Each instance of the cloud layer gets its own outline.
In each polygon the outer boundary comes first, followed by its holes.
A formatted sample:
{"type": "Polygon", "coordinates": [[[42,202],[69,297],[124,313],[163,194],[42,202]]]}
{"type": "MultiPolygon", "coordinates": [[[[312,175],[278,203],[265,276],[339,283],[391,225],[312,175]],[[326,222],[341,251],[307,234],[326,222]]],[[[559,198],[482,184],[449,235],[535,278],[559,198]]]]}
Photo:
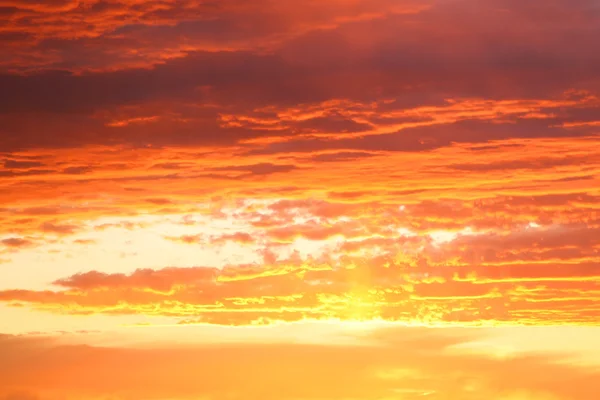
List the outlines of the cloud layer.
{"type": "Polygon", "coordinates": [[[6,55],[0,63],[0,299],[9,306],[71,314],[128,314],[176,317],[180,323],[208,322],[230,326],[316,318],[373,319],[466,324],[598,324],[600,289],[600,178],[600,58],[595,51],[600,35],[600,9],[593,0],[558,0],[539,5],[509,0],[395,1],[390,0],[280,1],[161,1],[152,3],[115,1],[0,1],[0,51],[6,55]]]}
{"type": "Polygon", "coordinates": [[[127,399],[134,398],[185,398],[236,399],[249,397],[271,399],[343,399],[347,398],[366,399],[393,398],[418,399],[424,396],[433,399],[477,399],[491,396],[498,399],[574,399],[595,400],[598,375],[597,371],[567,364],[570,355],[525,353],[499,356],[469,353],[456,347],[479,339],[474,332],[451,333],[425,329],[404,328],[376,331],[360,338],[364,344],[329,346],[302,344],[227,344],[209,347],[205,346],[146,348],[129,348],[86,346],[61,343],[51,339],[6,337],[0,339],[0,348],[5,356],[0,361],[0,393],[5,399],[56,398],[66,397],[127,399]],[[23,368],[23,361],[35,356],[36,364],[23,368]]]}

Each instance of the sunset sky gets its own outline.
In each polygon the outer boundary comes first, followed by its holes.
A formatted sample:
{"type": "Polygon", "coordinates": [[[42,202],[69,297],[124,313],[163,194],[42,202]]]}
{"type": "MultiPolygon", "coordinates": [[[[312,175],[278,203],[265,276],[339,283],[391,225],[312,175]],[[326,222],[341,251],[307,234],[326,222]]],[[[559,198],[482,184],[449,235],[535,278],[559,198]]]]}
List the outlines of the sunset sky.
{"type": "Polygon", "coordinates": [[[598,400],[600,391],[600,0],[0,0],[0,400],[598,400]]]}

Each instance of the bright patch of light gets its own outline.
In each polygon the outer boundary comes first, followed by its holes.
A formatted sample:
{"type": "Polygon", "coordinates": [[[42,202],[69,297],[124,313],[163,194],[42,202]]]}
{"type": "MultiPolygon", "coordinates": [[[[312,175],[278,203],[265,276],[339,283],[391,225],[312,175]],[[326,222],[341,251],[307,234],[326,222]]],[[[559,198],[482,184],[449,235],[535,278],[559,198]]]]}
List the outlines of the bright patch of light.
{"type": "Polygon", "coordinates": [[[430,232],[429,235],[433,241],[434,245],[438,245],[451,242],[455,240],[458,236],[471,235],[475,232],[469,227],[459,231],[449,231],[441,230],[430,232]]]}
{"type": "Polygon", "coordinates": [[[449,347],[448,350],[451,353],[456,352],[463,353],[482,354],[495,359],[509,359],[515,356],[517,352],[513,346],[507,344],[505,345],[481,341],[475,341],[454,345],[449,347]]]}
{"type": "Polygon", "coordinates": [[[413,237],[417,235],[416,234],[408,229],[404,228],[398,228],[397,231],[401,236],[409,237],[413,237]]]}
{"type": "Polygon", "coordinates": [[[452,241],[458,236],[458,232],[446,231],[440,231],[442,230],[438,231],[430,232],[429,235],[436,245],[437,244],[442,244],[447,243],[452,241]]]}
{"type": "Polygon", "coordinates": [[[332,241],[315,241],[300,237],[298,237],[291,243],[290,248],[291,251],[297,251],[302,258],[302,259],[306,259],[310,256],[314,258],[317,258],[325,253],[328,248],[328,245],[332,245],[332,241]]]}
{"type": "Polygon", "coordinates": [[[313,217],[312,216],[302,215],[297,215],[293,217],[293,224],[299,225],[303,225],[312,221],[313,219],[313,217]]]}

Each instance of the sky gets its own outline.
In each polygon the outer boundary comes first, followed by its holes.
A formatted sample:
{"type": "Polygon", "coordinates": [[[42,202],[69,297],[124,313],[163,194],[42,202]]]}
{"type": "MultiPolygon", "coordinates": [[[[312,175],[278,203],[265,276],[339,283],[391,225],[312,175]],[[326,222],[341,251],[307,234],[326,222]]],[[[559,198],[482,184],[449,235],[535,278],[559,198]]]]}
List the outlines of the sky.
{"type": "Polygon", "coordinates": [[[600,2],[593,0],[181,0],[0,0],[0,400],[596,400],[600,387],[600,55],[600,2]]]}

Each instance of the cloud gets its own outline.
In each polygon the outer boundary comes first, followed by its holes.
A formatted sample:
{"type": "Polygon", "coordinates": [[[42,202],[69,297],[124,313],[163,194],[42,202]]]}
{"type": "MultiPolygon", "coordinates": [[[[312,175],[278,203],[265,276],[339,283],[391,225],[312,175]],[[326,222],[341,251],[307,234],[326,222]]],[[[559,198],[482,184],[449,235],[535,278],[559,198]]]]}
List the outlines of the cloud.
{"type": "MultiPolygon", "coordinates": [[[[566,91],[586,91],[597,96],[599,88],[595,73],[599,61],[589,49],[594,47],[597,13],[591,1],[580,1],[576,5],[557,2],[552,10],[545,11],[554,25],[541,17],[543,11],[514,3],[494,1],[473,8],[470,0],[447,3],[439,2],[426,5],[419,13],[401,13],[415,9],[415,4],[384,1],[360,2],[340,7],[316,2],[306,6],[315,13],[298,12],[293,5],[282,6],[270,13],[259,7],[243,7],[236,1],[221,6],[202,4],[166,5],[163,9],[114,3],[122,22],[109,9],[100,12],[112,21],[90,34],[94,45],[76,40],[63,41],[61,46],[76,46],[63,52],[66,59],[49,68],[38,67],[26,75],[8,71],[0,75],[0,85],[5,88],[0,103],[4,130],[19,133],[5,136],[2,148],[59,147],[115,144],[163,146],[233,144],[243,140],[301,133],[359,133],[372,130],[374,122],[384,125],[377,115],[385,114],[384,108],[366,117],[359,110],[381,100],[392,100],[387,111],[438,106],[447,100],[480,99],[479,108],[472,107],[473,116],[503,119],[502,109],[492,101],[502,101],[521,107],[522,122],[512,129],[489,127],[485,130],[504,129],[502,137],[522,137],[519,126],[530,132],[571,122],[567,110],[557,109],[551,104],[566,91]],[[197,38],[219,37],[219,33],[264,43],[265,37],[279,37],[268,51],[254,45],[229,46],[217,44],[203,48],[189,44],[187,49],[172,49],[197,38]],[[110,54],[101,60],[116,59],[117,66],[80,72],[75,69],[87,57],[80,50],[110,48],[110,54]],[[320,109],[300,120],[284,116],[280,111],[322,104],[320,109]],[[143,61],[124,67],[121,55],[143,54],[156,59],[151,67],[143,61]],[[149,49],[127,49],[127,41],[158,44],[155,56],[149,49]],[[337,113],[326,106],[327,102],[348,101],[358,104],[358,111],[349,105],[337,113]],[[578,24],[568,25],[551,16],[566,14],[566,21],[578,20],[578,24]],[[286,24],[274,24],[274,15],[285,16],[286,24]],[[114,25],[127,24],[128,17],[137,22],[126,27],[114,25]],[[243,21],[251,27],[238,31],[243,21]],[[35,117],[25,122],[22,113],[35,117]],[[117,48],[115,42],[124,43],[126,48],[117,48]],[[538,106],[526,103],[538,99],[538,106]],[[60,134],[44,135],[49,130],[60,134]]],[[[405,116],[406,125],[432,122],[426,113],[405,116]]],[[[572,129],[549,129],[543,136],[570,136],[572,129]]],[[[74,9],[80,15],[95,15],[97,7],[74,9]]],[[[406,146],[425,151],[429,146],[414,147],[416,142],[406,146]]]]}
{"type": "Polygon", "coordinates": [[[69,235],[74,233],[81,228],[75,225],[69,224],[57,224],[49,222],[44,222],[40,227],[41,231],[47,233],[62,235],[69,235]]]}
{"type": "Polygon", "coordinates": [[[57,313],[171,315],[182,321],[234,325],[317,318],[411,320],[432,323],[594,324],[598,315],[598,218],[600,159],[597,123],[600,106],[600,59],[596,53],[600,13],[594,0],[557,0],[543,6],[510,0],[470,1],[335,0],[323,2],[163,1],[146,5],[134,2],[0,1],[0,13],[7,21],[0,29],[0,104],[0,229],[3,251],[16,254],[2,274],[2,301],[57,313]]]}
{"type": "Polygon", "coordinates": [[[201,242],[203,236],[199,234],[195,235],[185,235],[177,237],[169,236],[165,237],[169,240],[174,241],[178,241],[189,244],[195,244],[201,242]]]}
{"type": "Polygon", "coordinates": [[[237,233],[227,234],[223,235],[212,238],[211,241],[214,244],[220,244],[225,243],[230,241],[242,244],[254,243],[256,239],[251,234],[243,232],[235,232],[237,233]]]}
{"type": "Polygon", "coordinates": [[[58,343],[37,338],[8,338],[3,340],[2,351],[10,356],[0,360],[0,368],[5,372],[0,378],[0,385],[4,392],[13,393],[25,386],[32,392],[88,398],[106,396],[117,398],[137,397],[152,398],[196,398],[205,396],[217,399],[256,397],[268,399],[319,398],[340,399],[345,398],[372,399],[400,395],[414,400],[423,396],[441,400],[449,397],[471,399],[486,397],[516,398],[520,395],[538,399],[595,399],[597,371],[565,363],[565,356],[519,353],[503,358],[449,351],[455,346],[477,340],[481,334],[417,328],[395,328],[390,330],[376,331],[361,339],[363,345],[318,345],[285,343],[277,344],[222,344],[218,346],[197,346],[142,348],[99,347],[58,343]],[[82,362],[86,362],[86,368],[79,368],[82,362]],[[35,365],[28,362],[35,357],[35,365]],[[192,378],[202,376],[202,380],[192,378]]]}
{"type": "Polygon", "coordinates": [[[9,238],[0,240],[0,243],[10,248],[21,248],[28,247],[34,245],[34,244],[35,243],[30,240],[24,238],[12,237],[14,238],[9,238]]]}
{"type": "Polygon", "coordinates": [[[188,281],[191,283],[198,282],[203,282],[214,278],[215,271],[212,269],[190,269],[168,268],[160,271],[151,270],[151,269],[138,270],[131,275],[119,274],[106,274],[93,271],[72,276],[66,279],[58,280],[53,284],[69,288],[86,289],[129,287],[145,289],[145,288],[157,290],[167,290],[171,289],[173,285],[188,281]]]}
{"type": "Polygon", "coordinates": [[[43,163],[35,161],[17,160],[12,160],[8,159],[4,161],[4,168],[11,169],[25,169],[43,167],[44,165],[43,163]]]}
{"type": "Polygon", "coordinates": [[[184,0],[180,2],[165,1],[159,5],[131,4],[123,1],[95,2],[82,6],[72,3],[64,7],[51,7],[9,1],[3,9],[11,17],[3,30],[4,46],[12,51],[3,66],[27,71],[36,68],[77,67],[85,70],[108,69],[116,67],[146,66],[161,63],[166,59],[184,56],[190,50],[227,50],[260,49],[275,47],[285,40],[314,30],[333,29],[342,24],[357,20],[380,18],[392,13],[416,12],[427,6],[412,1],[392,2],[388,0],[366,1],[344,1],[327,4],[310,1],[301,8],[296,4],[288,3],[274,6],[262,0],[250,6],[240,1],[215,2],[209,1],[197,2],[184,0]],[[18,47],[26,43],[30,47],[27,53],[18,47]]]}
{"type": "Polygon", "coordinates": [[[96,241],[92,239],[77,239],[73,241],[73,243],[81,245],[91,245],[96,243],[96,241]]]}
{"type": "Polygon", "coordinates": [[[79,175],[89,173],[92,169],[92,168],[88,166],[71,166],[73,167],[69,167],[62,170],[62,173],[67,174],[79,175]]]}
{"type": "Polygon", "coordinates": [[[594,258],[574,264],[566,258],[562,261],[544,257],[539,263],[526,252],[520,258],[500,256],[501,252],[518,255],[514,249],[500,247],[495,250],[485,243],[490,237],[459,237],[455,240],[458,245],[436,244],[431,239],[417,238],[357,242],[360,252],[391,247],[392,252],[402,245],[406,250],[365,256],[353,254],[352,248],[345,245],[339,248],[349,254],[335,257],[335,252],[305,260],[296,255],[286,259],[274,260],[265,254],[270,263],[263,265],[229,265],[222,269],[207,267],[151,269],[140,269],[128,275],[117,273],[110,274],[92,271],[57,280],[53,285],[61,287],[58,291],[6,290],[0,292],[0,301],[27,303],[33,308],[61,313],[88,314],[134,314],[171,316],[223,325],[242,325],[313,319],[369,320],[376,318],[393,321],[418,321],[428,323],[502,324],[513,323],[544,325],[576,323],[594,324],[597,309],[598,261],[594,258]],[[577,304],[580,311],[559,314],[577,304]]]}
{"type": "Polygon", "coordinates": [[[269,175],[277,173],[283,173],[291,171],[298,168],[297,166],[289,164],[279,165],[268,163],[260,163],[262,164],[247,165],[235,166],[215,167],[210,170],[220,172],[240,172],[245,173],[239,177],[258,175],[269,175]]]}
{"type": "Polygon", "coordinates": [[[345,152],[339,152],[319,154],[312,157],[312,160],[318,162],[340,162],[351,161],[363,158],[373,157],[377,155],[373,153],[363,152],[354,152],[349,151],[345,152]]]}

